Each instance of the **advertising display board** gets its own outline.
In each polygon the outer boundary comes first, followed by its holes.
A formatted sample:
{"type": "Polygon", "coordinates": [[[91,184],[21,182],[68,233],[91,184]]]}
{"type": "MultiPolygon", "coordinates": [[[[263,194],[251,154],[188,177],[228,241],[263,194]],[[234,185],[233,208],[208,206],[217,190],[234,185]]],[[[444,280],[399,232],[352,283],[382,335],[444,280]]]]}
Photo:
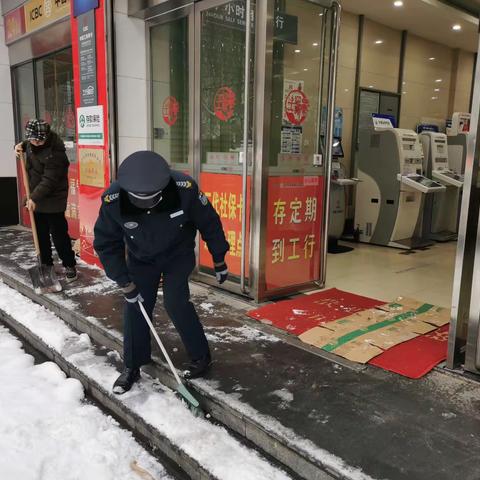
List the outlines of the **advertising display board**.
{"type": "MultiPolygon", "coordinates": [[[[110,179],[108,131],[108,111],[106,54],[104,9],[106,0],[99,0],[98,7],[93,12],[96,21],[82,19],[83,14],[75,18],[72,11],[71,22],[72,46],[74,60],[75,98],[78,142],[77,142],[79,165],[79,208],[81,213],[80,218],[80,248],[81,258],[88,263],[101,264],[93,248],[93,229],[97,218],[101,200],[101,196],[110,179]],[[91,86],[96,95],[91,96],[89,92],[83,93],[81,87],[85,88],[86,82],[91,86]],[[88,38],[82,36],[79,28],[88,30],[88,38]],[[90,105],[91,98],[96,99],[96,105],[90,105]],[[79,68],[82,55],[83,68],[79,68]],[[96,26],[92,33],[92,24],[96,26]],[[89,38],[92,42],[88,43],[89,38]]],[[[84,15],[91,16],[92,10],[84,15]]]]}

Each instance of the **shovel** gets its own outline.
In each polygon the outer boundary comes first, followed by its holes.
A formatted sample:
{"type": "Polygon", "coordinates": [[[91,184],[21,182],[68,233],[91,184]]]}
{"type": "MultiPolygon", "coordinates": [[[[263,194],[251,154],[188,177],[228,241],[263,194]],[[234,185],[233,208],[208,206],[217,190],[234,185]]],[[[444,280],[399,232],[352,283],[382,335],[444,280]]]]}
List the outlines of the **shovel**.
{"type": "MultiPolygon", "coordinates": [[[[28,270],[34,290],[36,294],[41,294],[59,292],[63,289],[56,276],[53,266],[42,265],[38,238],[34,214],[32,210],[28,209],[30,217],[31,226],[37,259],[37,266],[32,267],[28,270]]],[[[20,160],[23,178],[26,192],[27,202],[30,198],[30,187],[25,162],[25,157],[24,153],[20,153],[20,160]]]]}
{"type": "Polygon", "coordinates": [[[189,408],[196,417],[205,417],[205,414],[201,408],[198,401],[193,396],[184,385],[179,376],[166,350],[153,325],[151,320],[144,307],[142,302],[140,300],[138,304],[143,316],[156,340],[164,356],[177,383],[177,392],[187,404],[189,408]]]}

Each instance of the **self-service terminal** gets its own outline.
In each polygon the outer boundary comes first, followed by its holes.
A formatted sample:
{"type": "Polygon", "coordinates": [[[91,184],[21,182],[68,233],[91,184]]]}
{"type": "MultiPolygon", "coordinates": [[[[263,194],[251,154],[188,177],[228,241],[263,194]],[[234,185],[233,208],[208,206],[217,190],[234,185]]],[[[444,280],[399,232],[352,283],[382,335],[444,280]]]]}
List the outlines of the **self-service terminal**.
{"type": "Polygon", "coordinates": [[[332,159],[332,164],[330,194],[330,204],[329,227],[328,238],[329,236],[328,249],[328,253],[343,253],[353,250],[353,248],[338,244],[338,241],[341,237],[344,231],[346,217],[347,201],[347,188],[355,186],[359,180],[347,178],[344,167],[340,160],[344,155],[341,138],[335,137],[333,142],[332,159]]]}
{"type": "Polygon", "coordinates": [[[466,161],[468,134],[470,130],[471,113],[466,113],[457,112],[453,114],[452,119],[451,126],[447,128],[448,154],[450,169],[454,171],[455,173],[463,175],[465,171],[465,165],[466,161]]]}
{"type": "Polygon", "coordinates": [[[461,192],[463,187],[463,176],[455,172],[450,168],[448,152],[447,134],[432,132],[422,132],[420,137],[424,153],[424,162],[426,175],[445,186],[445,190],[427,196],[425,203],[423,215],[423,234],[436,241],[447,241],[456,239],[461,192]]]}
{"type": "Polygon", "coordinates": [[[370,130],[361,130],[359,137],[360,142],[357,157],[357,177],[359,181],[356,191],[355,225],[360,230],[360,241],[370,243],[405,249],[419,248],[430,243],[415,235],[417,223],[421,215],[424,197],[427,194],[446,190],[442,184],[423,176],[423,152],[418,136],[413,130],[395,129],[390,126],[370,130]]]}

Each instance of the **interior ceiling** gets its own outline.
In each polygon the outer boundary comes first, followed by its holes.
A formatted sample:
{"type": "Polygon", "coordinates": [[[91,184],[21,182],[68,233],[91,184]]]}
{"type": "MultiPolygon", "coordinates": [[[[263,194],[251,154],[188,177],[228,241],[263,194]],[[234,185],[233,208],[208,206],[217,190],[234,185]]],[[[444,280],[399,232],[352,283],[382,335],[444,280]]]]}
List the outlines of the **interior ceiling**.
{"type": "MultiPolygon", "coordinates": [[[[478,19],[462,10],[457,9],[437,0],[403,0],[403,7],[397,8],[393,6],[393,0],[340,0],[344,10],[356,14],[361,14],[370,19],[399,30],[406,30],[421,37],[455,48],[460,48],[473,52],[477,51],[479,38],[478,33],[479,26],[478,19]],[[454,24],[462,25],[462,30],[458,32],[451,30],[454,24]]],[[[468,0],[467,4],[472,8],[476,8],[480,12],[480,0],[468,0]]],[[[454,0],[459,5],[463,0],[454,0]]]]}

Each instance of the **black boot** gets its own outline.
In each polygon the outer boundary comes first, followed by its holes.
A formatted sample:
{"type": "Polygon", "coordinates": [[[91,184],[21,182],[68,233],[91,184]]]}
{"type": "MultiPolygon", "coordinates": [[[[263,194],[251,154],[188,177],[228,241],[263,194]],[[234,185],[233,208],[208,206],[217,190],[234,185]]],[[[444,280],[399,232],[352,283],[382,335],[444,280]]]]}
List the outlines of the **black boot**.
{"type": "Polygon", "coordinates": [[[75,266],[71,267],[66,267],[65,270],[65,279],[67,283],[70,283],[75,281],[78,277],[77,272],[75,266]]]}
{"type": "Polygon", "coordinates": [[[184,378],[189,379],[193,379],[204,376],[210,368],[212,362],[210,352],[207,355],[199,359],[192,361],[188,364],[186,369],[184,372],[184,378]]]}
{"type": "Polygon", "coordinates": [[[121,375],[118,377],[113,386],[113,392],[116,394],[121,394],[125,393],[131,389],[134,383],[140,379],[140,368],[129,368],[125,367],[121,375]]]}

